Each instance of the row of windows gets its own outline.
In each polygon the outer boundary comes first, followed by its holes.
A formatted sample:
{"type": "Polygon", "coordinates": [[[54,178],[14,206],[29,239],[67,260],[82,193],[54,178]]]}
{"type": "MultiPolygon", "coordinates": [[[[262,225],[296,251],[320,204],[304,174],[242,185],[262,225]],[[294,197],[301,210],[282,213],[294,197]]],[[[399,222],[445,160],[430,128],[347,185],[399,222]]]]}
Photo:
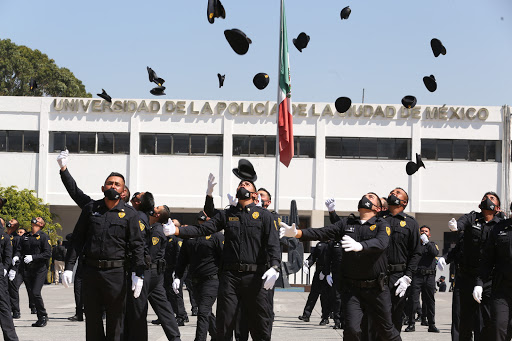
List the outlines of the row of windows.
{"type": "Polygon", "coordinates": [[[501,141],[489,140],[462,140],[440,139],[421,139],[421,157],[428,160],[453,161],[490,161],[501,162],[502,157],[501,152],[501,141]]]}
{"type": "Polygon", "coordinates": [[[140,154],[151,155],[157,154],[160,155],[223,155],[223,135],[200,135],[178,134],[140,134],[140,154]]]}
{"type": "Polygon", "coordinates": [[[130,134],[128,133],[73,132],[50,132],[49,151],[52,152],[59,152],[67,148],[70,153],[99,154],[129,154],[130,146],[130,134]]]}
{"type": "Polygon", "coordinates": [[[39,131],[0,131],[0,152],[39,152],[39,131]]]}
{"type": "MultiPolygon", "coordinates": [[[[233,135],[233,149],[232,154],[236,156],[275,156],[276,150],[276,136],[259,136],[233,135]]],[[[307,158],[316,158],[316,146],[315,137],[294,136],[294,157],[307,158]]]]}
{"type": "Polygon", "coordinates": [[[333,158],[364,159],[377,159],[400,160],[405,160],[410,159],[411,149],[411,139],[387,138],[380,138],[336,137],[326,137],[326,158],[333,158]]]}

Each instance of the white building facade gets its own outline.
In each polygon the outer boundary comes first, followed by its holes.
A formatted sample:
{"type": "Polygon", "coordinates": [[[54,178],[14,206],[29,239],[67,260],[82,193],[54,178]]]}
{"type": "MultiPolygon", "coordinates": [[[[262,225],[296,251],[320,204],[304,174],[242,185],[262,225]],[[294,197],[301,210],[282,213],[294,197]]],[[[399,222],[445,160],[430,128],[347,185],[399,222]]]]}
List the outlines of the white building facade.
{"type": "MultiPolygon", "coordinates": [[[[38,196],[50,204],[64,228],[63,234],[71,232],[80,212],[66,192],[61,182],[56,157],[67,146],[71,154],[68,167],[81,189],[95,199],[102,198],[101,187],[107,175],[114,170],[124,174],[131,193],[148,190],[154,194],[157,204],[167,204],[176,215],[190,221],[203,206],[208,174],[213,172],[218,183],[214,191],[214,201],[217,208],[228,206],[227,193],[234,194],[238,181],[231,171],[241,158],[250,159],[258,175],[257,185],[275,194],[275,162],[276,102],[250,102],[140,99],[107,101],[85,98],[0,97],[0,159],[2,166],[0,186],[16,186],[35,190],[38,196]]],[[[293,103],[296,156],[288,168],[280,165],[280,186],[279,213],[288,214],[291,200],[296,200],[303,225],[318,227],[326,223],[325,199],[336,198],[336,210],[341,215],[356,211],[358,201],[363,194],[372,191],[385,196],[395,187],[403,187],[411,198],[406,212],[415,216],[419,223],[431,226],[434,240],[442,247],[448,219],[478,209],[478,203],[486,191],[496,191],[501,197],[503,208],[508,208],[510,201],[510,106],[487,107],[419,105],[410,110],[396,104],[354,104],[346,114],[337,113],[332,103],[293,103]],[[406,162],[415,159],[415,153],[421,154],[426,167],[410,177],[405,172],[406,162]]]]}

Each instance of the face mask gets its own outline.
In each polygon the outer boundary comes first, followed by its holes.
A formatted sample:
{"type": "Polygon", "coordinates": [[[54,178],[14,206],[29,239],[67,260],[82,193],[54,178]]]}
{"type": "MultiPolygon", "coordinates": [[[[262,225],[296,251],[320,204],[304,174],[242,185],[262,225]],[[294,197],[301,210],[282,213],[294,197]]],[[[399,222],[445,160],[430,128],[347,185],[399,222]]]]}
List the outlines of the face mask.
{"type": "Polygon", "coordinates": [[[6,223],[6,228],[11,228],[11,223],[9,222],[6,223]]]}
{"type": "Polygon", "coordinates": [[[243,187],[241,187],[237,190],[236,197],[240,200],[244,200],[249,199],[251,194],[248,190],[243,187]]]}
{"type": "Polygon", "coordinates": [[[494,211],[496,207],[496,205],[488,198],[486,198],[486,200],[481,202],[480,207],[483,210],[487,210],[494,211]]]}
{"type": "Polygon", "coordinates": [[[104,191],[104,196],[109,200],[117,200],[120,198],[120,194],[113,188],[107,189],[109,190],[104,191]]]}
{"type": "Polygon", "coordinates": [[[31,223],[32,224],[36,224],[37,226],[37,222],[38,223],[36,218],[32,218],[31,223]]]}
{"type": "Polygon", "coordinates": [[[389,205],[400,205],[401,201],[400,199],[393,194],[391,194],[387,199],[388,206],[389,205]]]}
{"type": "Polygon", "coordinates": [[[362,208],[365,209],[372,209],[373,203],[365,196],[363,196],[359,202],[358,205],[358,209],[362,208]]]}

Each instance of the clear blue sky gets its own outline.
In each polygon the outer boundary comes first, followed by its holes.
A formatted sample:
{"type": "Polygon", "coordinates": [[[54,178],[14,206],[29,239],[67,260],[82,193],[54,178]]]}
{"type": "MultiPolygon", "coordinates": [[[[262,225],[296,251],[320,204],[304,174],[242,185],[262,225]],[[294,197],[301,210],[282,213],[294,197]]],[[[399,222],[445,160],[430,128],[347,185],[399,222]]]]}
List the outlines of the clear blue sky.
{"type": "MultiPolygon", "coordinates": [[[[360,103],[364,87],[366,103],[399,103],[403,95],[416,95],[419,104],[478,105],[512,105],[512,0],[391,0],[342,1],[336,0],[286,0],[292,85],[292,102],[334,102],[338,96],[347,96],[360,103]],[[303,31],[312,36],[309,45],[301,54],[290,41],[303,31]],[[447,48],[447,55],[434,58],[430,48],[430,39],[438,37],[447,48]],[[423,76],[434,74],[438,82],[438,91],[429,93],[422,83],[423,76]],[[339,12],[348,4],[353,12],[348,20],[340,20],[339,12]]],[[[227,12],[227,18],[209,25],[206,16],[207,0],[163,0],[144,1],[92,0],[84,2],[56,0],[44,1],[16,1],[0,0],[0,38],[41,50],[56,61],[57,65],[69,68],[94,96],[104,88],[114,98],[151,98],[149,91],[152,87],[147,78],[146,66],[152,67],[166,82],[167,99],[276,100],[278,51],[279,0],[221,0],[227,12]],[[238,27],[254,41],[247,54],[242,57],[234,53],[224,38],[223,30],[238,27]],[[257,72],[267,72],[272,82],[264,91],[256,90],[251,81],[257,72]],[[217,72],[226,74],[225,87],[218,89],[217,72]]]]}

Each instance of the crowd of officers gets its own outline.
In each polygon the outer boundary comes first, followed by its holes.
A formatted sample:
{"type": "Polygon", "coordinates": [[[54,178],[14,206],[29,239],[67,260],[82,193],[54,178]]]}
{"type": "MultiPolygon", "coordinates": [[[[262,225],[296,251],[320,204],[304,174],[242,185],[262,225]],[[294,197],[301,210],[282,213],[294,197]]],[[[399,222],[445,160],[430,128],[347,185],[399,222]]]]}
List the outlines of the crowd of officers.
{"type": "MultiPolygon", "coordinates": [[[[407,325],[404,332],[415,332],[416,312],[429,332],[439,333],[435,321],[436,266],[442,270],[449,263],[456,268],[452,310],[452,340],[510,340],[512,335],[508,327],[511,320],[512,289],[512,219],[504,219],[497,193],[487,191],[479,206],[480,212],[471,212],[448,222],[449,229],[457,234],[457,243],[446,256],[439,258],[439,247],[430,240],[430,227],[424,225],[420,227],[414,218],[404,213],[410,199],[403,188],[394,188],[385,199],[370,191],[362,197],[357,206],[358,216],[338,217],[333,198],[326,201],[331,225],[321,228],[298,229],[281,222],[275,212],[270,212],[271,196],[267,190],[254,186],[257,176],[250,162],[242,159],[233,173],[241,179],[235,196],[225,210],[215,210],[213,201],[214,177],[210,173],[204,208],[199,214],[195,225],[182,225],[174,218],[166,205],[156,206],[151,192],[138,192],[131,196],[122,174],[111,172],[102,185],[103,199],[93,200],[79,188],[67,168],[68,154],[63,151],[58,157],[61,179],[70,196],[82,210],[73,233],[67,236],[68,248],[66,253],[57,247],[53,252],[56,276],[63,270],[63,282],[66,287],[74,280],[76,312],[71,321],[86,321],[86,340],[148,340],[147,310],[150,303],[158,318],[152,323],[160,324],[169,340],[180,340],[179,327],[189,321],[183,302],[183,283],[187,285],[197,322],[195,340],[206,340],[208,332],[213,340],[247,340],[250,334],[253,340],[270,340],[272,331],[274,285],[279,276],[281,256],[279,238],[298,238],[303,241],[319,241],[304,265],[304,272],[316,263],[311,291],[300,319],[308,323],[317,299],[321,297],[322,311],[320,325],[327,325],[332,316],[335,329],[343,329],[343,340],[401,340],[402,325],[407,325]],[[216,300],[217,314],[211,310],[216,300]]],[[[33,327],[46,327],[48,317],[41,294],[52,252],[49,236],[42,231],[45,221],[39,217],[32,220],[32,230],[26,234],[15,219],[0,222],[7,232],[1,234],[0,251],[3,274],[0,284],[0,323],[5,340],[18,340],[12,320],[20,317],[19,286],[25,282],[31,305],[38,318],[33,327]]],[[[444,277],[436,284],[446,291],[444,277]]]]}

